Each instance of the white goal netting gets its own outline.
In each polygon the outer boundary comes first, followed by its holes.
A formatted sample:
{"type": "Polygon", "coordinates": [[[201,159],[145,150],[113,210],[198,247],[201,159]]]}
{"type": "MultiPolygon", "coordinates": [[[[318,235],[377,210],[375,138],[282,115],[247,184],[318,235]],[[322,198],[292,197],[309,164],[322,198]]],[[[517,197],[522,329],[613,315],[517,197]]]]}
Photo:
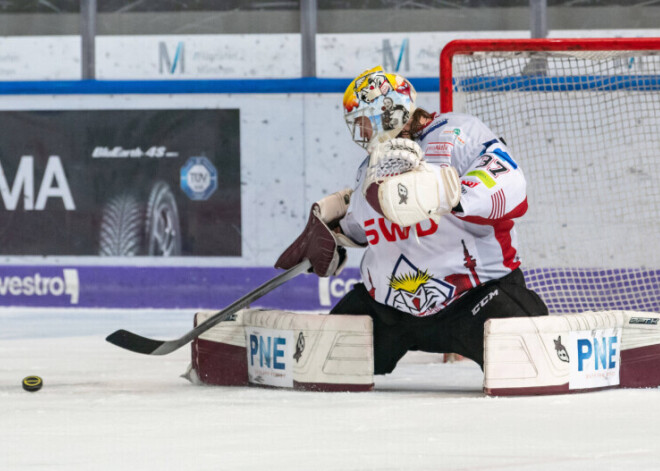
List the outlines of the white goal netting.
{"type": "MultiPolygon", "coordinates": [[[[454,54],[451,61],[453,71],[441,70],[441,74],[452,74],[451,97],[442,96],[443,109],[470,113],[479,117],[507,142],[524,171],[528,182],[529,211],[518,224],[522,260],[528,285],[542,296],[553,312],[563,313],[605,309],[628,309],[660,312],[660,109],[660,44],[659,40],[644,42],[645,50],[615,49],[631,46],[625,42],[607,41],[607,50],[571,51],[580,47],[579,41],[566,41],[564,50],[527,51],[522,40],[517,50],[481,51],[454,54]]],[[[503,48],[516,49],[510,42],[501,41],[503,48]]]]}

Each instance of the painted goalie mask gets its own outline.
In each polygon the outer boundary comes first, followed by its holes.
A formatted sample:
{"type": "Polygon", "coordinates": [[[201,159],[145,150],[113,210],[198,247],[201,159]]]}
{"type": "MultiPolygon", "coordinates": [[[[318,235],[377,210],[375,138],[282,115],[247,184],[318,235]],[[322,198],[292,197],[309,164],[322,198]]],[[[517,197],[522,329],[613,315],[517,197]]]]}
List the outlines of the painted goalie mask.
{"type": "Polygon", "coordinates": [[[415,109],[416,91],[410,82],[401,76],[384,72],[383,67],[379,66],[362,73],[349,85],[344,94],[343,103],[345,119],[354,141],[365,149],[376,144],[396,137],[407,123],[415,109]]]}

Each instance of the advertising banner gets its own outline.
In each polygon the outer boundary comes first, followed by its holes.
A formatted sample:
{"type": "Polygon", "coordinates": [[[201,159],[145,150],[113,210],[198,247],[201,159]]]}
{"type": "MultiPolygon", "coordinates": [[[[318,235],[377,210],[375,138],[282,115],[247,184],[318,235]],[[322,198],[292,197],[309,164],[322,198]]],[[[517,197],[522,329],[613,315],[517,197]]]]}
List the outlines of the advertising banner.
{"type": "Polygon", "coordinates": [[[79,35],[58,35],[56,36],[0,36],[0,81],[12,81],[23,80],[28,81],[51,80],[81,80],[81,55],[82,41],[79,35]]]}
{"type": "Polygon", "coordinates": [[[168,256],[241,256],[240,130],[238,109],[168,109],[163,110],[0,111],[0,212],[0,255],[134,256],[139,255],[168,256]]]}
{"type": "MultiPolygon", "coordinates": [[[[220,310],[274,277],[282,271],[267,267],[168,266],[139,266],[73,265],[1,265],[0,270],[0,306],[78,308],[135,308],[220,310]]],[[[298,276],[254,302],[252,306],[285,310],[327,312],[361,280],[359,269],[355,267],[346,267],[339,276],[323,278],[308,274],[298,276]]],[[[645,299],[624,301],[604,298],[598,302],[569,304],[565,301],[547,297],[551,312],[583,312],[595,306],[599,310],[622,309],[654,312],[658,306],[643,303],[645,299]]],[[[605,280],[601,277],[600,289],[609,291],[617,289],[637,290],[638,279],[636,270],[620,270],[615,279],[605,280]]],[[[547,287],[536,284],[533,270],[526,270],[524,274],[531,288],[542,294],[547,287]]],[[[589,346],[585,344],[582,356],[593,363],[588,351],[589,346]]],[[[648,273],[657,279],[660,275],[657,269],[648,273]]],[[[597,347],[592,343],[594,353],[597,347]]]]}
{"type": "Polygon", "coordinates": [[[136,79],[180,80],[185,79],[263,79],[301,77],[301,39],[299,34],[208,34],[195,34],[193,35],[126,35],[116,36],[104,35],[96,37],[96,77],[103,80],[136,79]]]}
{"type": "MultiPolygon", "coordinates": [[[[75,266],[3,266],[0,275],[0,306],[31,307],[106,308],[132,308],[220,310],[278,274],[281,270],[265,267],[240,268],[222,267],[203,267],[75,266]]],[[[255,302],[253,307],[261,307],[288,310],[304,310],[326,312],[359,280],[359,271],[355,268],[347,268],[337,277],[321,279],[312,274],[299,276],[274,290],[255,302]]]]}

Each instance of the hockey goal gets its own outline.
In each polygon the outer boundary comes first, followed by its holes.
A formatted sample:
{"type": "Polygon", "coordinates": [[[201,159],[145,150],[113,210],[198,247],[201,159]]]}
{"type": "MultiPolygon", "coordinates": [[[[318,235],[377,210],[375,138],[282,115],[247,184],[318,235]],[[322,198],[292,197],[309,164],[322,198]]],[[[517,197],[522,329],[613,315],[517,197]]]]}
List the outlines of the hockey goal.
{"type": "Polygon", "coordinates": [[[478,116],[507,142],[524,171],[528,182],[529,211],[518,225],[519,246],[528,285],[543,297],[552,313],[569,313],[590,310],[625,309],[660,312],[660,38],[594,39],[462,40],[449,43],[442,52],[440,60],[441,112],[464,112],[478,116]]]}

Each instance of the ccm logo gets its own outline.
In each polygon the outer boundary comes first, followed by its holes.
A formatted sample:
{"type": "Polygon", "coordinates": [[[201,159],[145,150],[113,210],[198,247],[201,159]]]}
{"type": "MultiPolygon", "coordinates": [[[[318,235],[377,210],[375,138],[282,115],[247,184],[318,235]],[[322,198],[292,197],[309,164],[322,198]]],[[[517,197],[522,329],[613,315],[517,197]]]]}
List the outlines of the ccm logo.
{"type": "Polygon", "coordinates": [[[497,289],[484,296],[473,308],[472,311],[472,315],[475,316],[479,312],[481,308],[485,307],[488,302],[500,293],[498,291],[497,289]]]}

